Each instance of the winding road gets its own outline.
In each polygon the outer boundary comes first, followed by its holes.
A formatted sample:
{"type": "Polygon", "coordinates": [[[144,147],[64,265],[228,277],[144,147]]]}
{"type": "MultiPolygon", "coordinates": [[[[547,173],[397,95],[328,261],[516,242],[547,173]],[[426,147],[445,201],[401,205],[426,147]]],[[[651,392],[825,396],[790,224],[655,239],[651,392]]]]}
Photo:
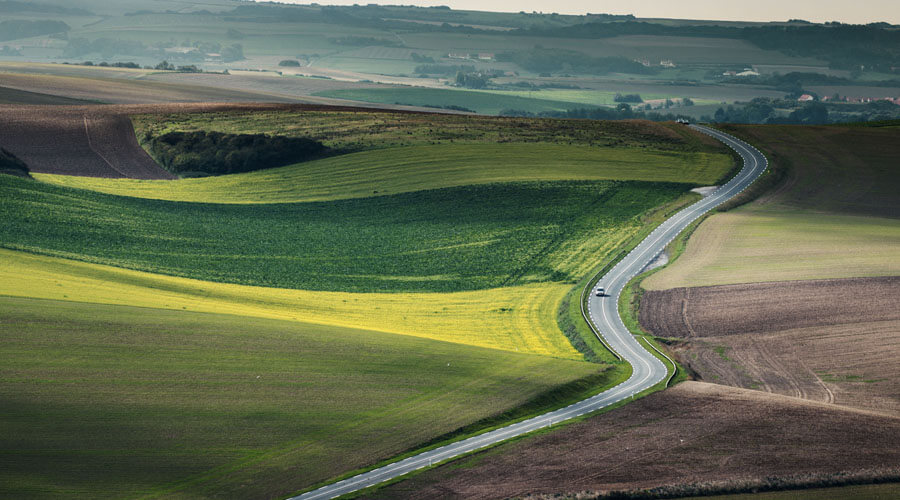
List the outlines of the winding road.
{"type": "Polygon", "coordinates": [[[628,380],[602,393],[557,410],[412,456],[384,466],[302,494],[289,500],[322,500],[332,498],[366,488],[428,466],[546,427],[598,410],[633,396],[665,380],[668,374],[666,365],[641,345],[628,331],[618,313],[617,304],[621,293],[628,281],[642,270],[684,229],[703,214],[741,192],[762,174],[767,166],[767,160],[757,149],[725,133],[698,125],[689,125],[694,129],[718,139],[736,151],[743,158],[744,166],[735,177],[703,199],[680,211],[660,225],[614,267],[591,287],[603,286],[607,295],[600,297],[590,293],[586,313],[590,318],[589,324],[596,334],[623,359],[632,365],[634,371],[628,380]]]}

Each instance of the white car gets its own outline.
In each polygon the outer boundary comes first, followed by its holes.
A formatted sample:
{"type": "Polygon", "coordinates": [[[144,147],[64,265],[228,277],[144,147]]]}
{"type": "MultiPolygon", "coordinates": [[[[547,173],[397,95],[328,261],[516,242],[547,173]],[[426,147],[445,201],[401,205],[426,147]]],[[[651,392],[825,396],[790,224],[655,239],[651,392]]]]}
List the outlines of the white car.
{"type": "Polygon", "coordinates": [[[604,296],[605,293],[604,288],[600,287],[598,287],[596,291],[596,296],[600,297],[604,296]]]}

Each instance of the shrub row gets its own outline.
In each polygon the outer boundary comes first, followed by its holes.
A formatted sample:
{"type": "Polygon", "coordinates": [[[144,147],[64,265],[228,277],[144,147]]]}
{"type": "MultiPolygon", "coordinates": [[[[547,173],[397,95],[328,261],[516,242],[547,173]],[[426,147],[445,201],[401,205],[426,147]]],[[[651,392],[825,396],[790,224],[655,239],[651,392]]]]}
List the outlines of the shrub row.
{"type": "Polygon", "coordinates": [[[171,132],[155,137],[145,135],[145,144],[153,156],[161,165],[174,174],[186,176],[211,175],[219,175],[246,172],[297,163],[322,156],[328,149],[321,143],[312,139],[277,136],[270,136],[263,134],[226,134],[218,132],[194,131],[190,132],[171,132]]]}

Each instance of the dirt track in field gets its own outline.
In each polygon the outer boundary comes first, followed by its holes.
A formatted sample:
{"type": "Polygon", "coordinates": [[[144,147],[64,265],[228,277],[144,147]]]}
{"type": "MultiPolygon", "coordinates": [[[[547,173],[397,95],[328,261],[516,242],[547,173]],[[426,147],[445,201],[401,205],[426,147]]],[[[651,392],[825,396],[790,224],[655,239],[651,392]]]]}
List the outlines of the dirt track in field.
{"type": "Polygon", "coordinates": [[[900,415],[900,312],[900,277],[785,282],[646,291],[641,304],[641,325],[657,336],[685,338],[687,342],[673,346],[682,363],[706,381],[900,415]]]}
{"type": "Polygon", "coordinates": [[[11,151],[28,165],[33,172],[110,178],[171,179],[175,177],[154,162],[137,143],[129,115],[139,113],[165,113],[256,109],[373,111],[361,108],[292,104],[187,104],[163,104],[60,106],[0,105],[0,146],[11,151]]]}
{"type": "Polygon", "coordinates": [[[451,463],[396,484],[368,497],[375,498],[505,498],[525,495],[629,490],[720,481],[731,482],[797,474],[824,474],[896,466],[900,461],[900,418],[759,392],[698,382],[686,382],[666,391],[657,393],[613,411],[561,429],[551,433],[503,445],[483,453],[451,463]]]}

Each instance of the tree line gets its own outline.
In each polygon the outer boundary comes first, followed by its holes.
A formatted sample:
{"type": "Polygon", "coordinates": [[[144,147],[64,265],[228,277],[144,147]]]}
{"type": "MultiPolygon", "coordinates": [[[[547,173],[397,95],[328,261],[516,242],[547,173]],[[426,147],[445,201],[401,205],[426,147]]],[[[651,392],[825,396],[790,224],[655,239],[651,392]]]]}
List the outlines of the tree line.
{"type": "Polygon", "coordinates": [[[323,156],[328,150],[322,143],[308,138],[297,138],[259,134],[227,134],[218,132],[192,131],[190,132],[171,132],[158,136],[145,135],[143,142],[153,157],[165,168],[176,175],[187,176],[197,176],[220,175],[246,172],[298,163],[323,156]]]}

